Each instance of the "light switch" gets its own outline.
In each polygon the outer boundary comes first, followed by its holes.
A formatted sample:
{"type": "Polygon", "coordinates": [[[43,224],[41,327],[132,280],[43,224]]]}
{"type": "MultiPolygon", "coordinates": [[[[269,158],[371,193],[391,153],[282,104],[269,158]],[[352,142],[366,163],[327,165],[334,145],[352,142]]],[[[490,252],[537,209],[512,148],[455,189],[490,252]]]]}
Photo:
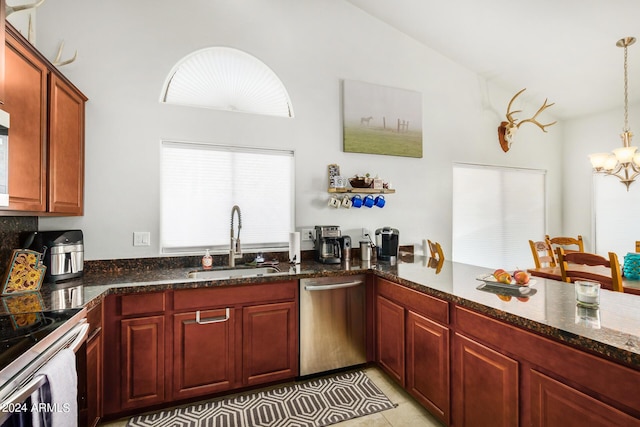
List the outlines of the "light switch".
{"type": "Polygon", "coordinates": [[[150,232],[134,232],[133,235],[133,246],[150,246],[150,232]]]}

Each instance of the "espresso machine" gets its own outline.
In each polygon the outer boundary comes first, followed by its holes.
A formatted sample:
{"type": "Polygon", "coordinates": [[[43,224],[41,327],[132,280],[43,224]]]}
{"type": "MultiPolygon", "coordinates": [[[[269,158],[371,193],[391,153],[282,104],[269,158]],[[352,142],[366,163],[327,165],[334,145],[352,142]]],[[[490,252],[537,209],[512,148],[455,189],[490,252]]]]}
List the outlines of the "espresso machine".
{"type": "Polygon", "coordinates": [[[342,238],[339,226],[315,226],[315,248],[316,260],[321,263],[328,264],[337,264],[341,263],[343,239],[342,238]]]}
{"type": "Polygon", "coordinates": [[[379,261],[388,261],[394,265],[397,261],[399,250],[399,230],[389,227],[384,227],[375,231],[377,257],[379,261]]]}

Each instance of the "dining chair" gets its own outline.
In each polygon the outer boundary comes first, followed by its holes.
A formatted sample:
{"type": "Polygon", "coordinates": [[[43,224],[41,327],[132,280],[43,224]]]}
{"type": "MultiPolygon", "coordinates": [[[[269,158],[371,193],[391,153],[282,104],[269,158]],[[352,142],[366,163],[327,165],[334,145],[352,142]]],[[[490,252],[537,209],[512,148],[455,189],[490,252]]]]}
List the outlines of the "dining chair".
{"type": "Polygon", "coordinates": [[[529,240],[529,243],[534,260],[536,268],[547,267],[554,267],[557,265],[555,255],[548,241],[535,241],[529,240]]]}
{"type": "Polygon", "coordinates": [[[624,292],[622,281],[622,274],[617,255],[613,252],[608,252],[608,259],[597,254],[582,252],[567,252],[561,247],[557,248],[558,263],[561,270],[562,280],[570,283],[579,280],[589,280],[599,282],[602,288],[619,292],[624,292]],[[598,266],[607,267],[604,269],[597,269],[598,266]]]}
{"type": "Polygon", "coordinates": [[[640,241],[636,241],[635,246],[635,251],[636,253],[640,253],[640,241]]]}
{"type": "Polygon", "coordinates": [[[553,238],[548,235],[545,235],[545,240],[549,242],[550,247],[555,251],[558,247],[562,247],[566,252],[584,252],[584,244],[582,236],[578,234],[577,238],[561,236],[553,237],[553,238]],[[568,248],[568,246],[575,246],[575,248],[568,248]]]}

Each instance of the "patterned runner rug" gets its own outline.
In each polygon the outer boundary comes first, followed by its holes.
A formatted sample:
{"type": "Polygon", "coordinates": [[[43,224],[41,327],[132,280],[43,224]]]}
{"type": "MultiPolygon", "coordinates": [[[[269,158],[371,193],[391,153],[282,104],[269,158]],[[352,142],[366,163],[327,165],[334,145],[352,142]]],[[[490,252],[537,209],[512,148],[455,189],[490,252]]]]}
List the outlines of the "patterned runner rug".
{"type": "Polygon", "coordinates": [[[200,403],[185,407],[134,417],[129,420],[127,427],[166,427],[170,426],[207,427],[256,427],[261,426],[280,427],[285,426],[316,427],[325,426],[396,407],[362,371],[354,371],[326,378],[317,379],[256,393],[220,400],[200,403]]]}

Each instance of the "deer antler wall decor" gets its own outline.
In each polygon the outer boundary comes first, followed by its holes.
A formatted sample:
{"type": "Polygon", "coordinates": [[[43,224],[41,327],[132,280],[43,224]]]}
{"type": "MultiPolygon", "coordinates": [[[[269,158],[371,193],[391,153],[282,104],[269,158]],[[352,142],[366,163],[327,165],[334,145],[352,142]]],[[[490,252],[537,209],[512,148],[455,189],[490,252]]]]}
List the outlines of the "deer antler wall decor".
{"type": "Polygon", "coordinates": [[[52,64],[58,67],[60,67],[71,63],[75,61],[77,57],[77,49],[75,52],[72,58],[62,61],[61,62],[61,58],[64,46],[64,40],[63,40],[60,45],[55,59],[52,62],[52,64]]]}
{"type": "Polygon", "coordinates": [[[15,12],[21,11],[24,10],[34,9],[38,7],[43,4],[45,0],[40,0],[35,3],[14,6],[6,5],[6,16],[8,16],[15,12]]]}
{"type": "Polygon", "coordinates": [[[506,116],[507,121],[502,121],[498,129],[498,135],[500,146],[505,153],[509,150],[515,136],[517,130],[523,123],[533,123],[545,132],[548,132],[545,128],[554,124],[558,122],[556,121],[546,124],[539,123],[536,119],[539,114],[547,108],[555,104],[553,103],[547,105],[547,98],[538,111],[530,118],[519,121],[513,117],[514,114],[522,112],[519,110],[511,111],[511,108],[514,101],[527,88],[524,88],[514,95],[508,104],[506,116]]]}

